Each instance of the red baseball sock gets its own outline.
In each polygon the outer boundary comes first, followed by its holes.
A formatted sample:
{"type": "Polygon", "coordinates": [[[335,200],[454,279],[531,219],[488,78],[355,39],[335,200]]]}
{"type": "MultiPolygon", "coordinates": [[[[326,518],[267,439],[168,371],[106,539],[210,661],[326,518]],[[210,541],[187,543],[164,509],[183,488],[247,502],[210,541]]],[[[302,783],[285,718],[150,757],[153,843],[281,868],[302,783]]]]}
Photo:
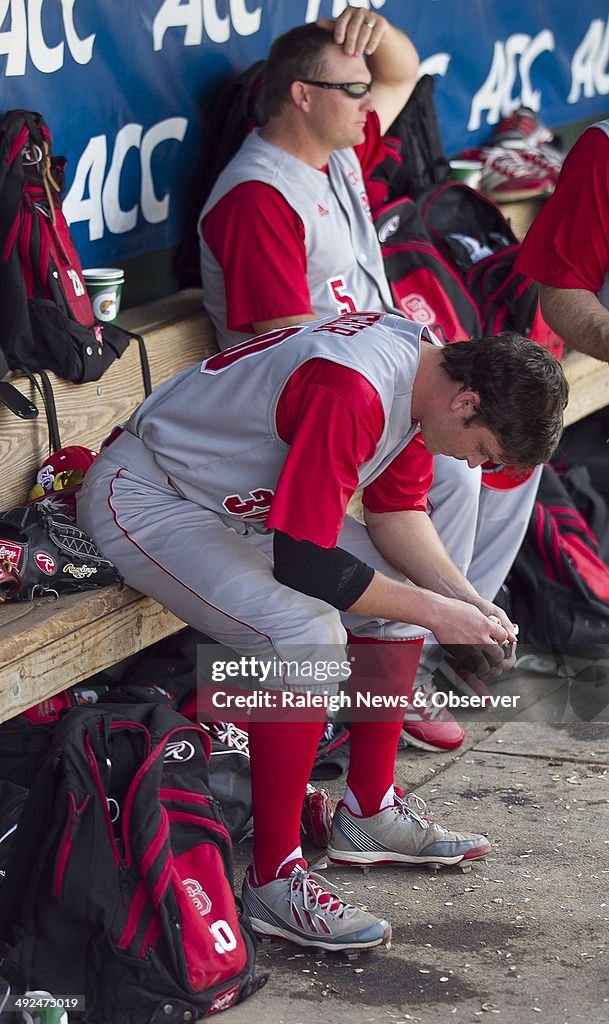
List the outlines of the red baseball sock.
{"type": "Polygon", "coordinates": [[[367,645],[366,650],[358,649],[353,651],[356,667],[349,683],[349,692],[352,702],[350,729],[350,757],[347,785],[359,803],[363,816],[371,816],[379,811],[384,796],[393,784],[396,754],[406,708],[399,705],[393,710],[389,701],[380,709],[356,710],[356,693],[410,698],[422,647],[423,640],[401,641],[382,641],[369,637],[356,637],[349,634],[349,645],[367,645]]]}
{"type": "Polygon", "coordinates": [[[286,721],[277,722],[249,721],[249,743],[251,763],[254,830],[253,859],[257,884],[264,884],[275,878],[278,867],[300,844],[300,822],[306,786],[310,776],[323,726],[323,711],[318,721],[308,722],[286,721]]]}

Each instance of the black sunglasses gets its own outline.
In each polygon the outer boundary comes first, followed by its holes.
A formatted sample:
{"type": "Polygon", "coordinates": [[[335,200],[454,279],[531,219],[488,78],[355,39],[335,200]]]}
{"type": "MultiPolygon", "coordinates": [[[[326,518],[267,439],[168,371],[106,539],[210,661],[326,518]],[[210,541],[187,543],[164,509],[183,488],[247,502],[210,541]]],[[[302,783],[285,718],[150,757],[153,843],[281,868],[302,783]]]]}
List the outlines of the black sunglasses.
{"type": "Polygon", "coordinates": [[[300,80],[304,83],[324,89],[338,89],[345,92],[349,96],[353,98],[361,98],[370,92],[372,87],[372,82],[368,83],[362,82],[340,83],[335,83],[311,80],[300,80]]]}

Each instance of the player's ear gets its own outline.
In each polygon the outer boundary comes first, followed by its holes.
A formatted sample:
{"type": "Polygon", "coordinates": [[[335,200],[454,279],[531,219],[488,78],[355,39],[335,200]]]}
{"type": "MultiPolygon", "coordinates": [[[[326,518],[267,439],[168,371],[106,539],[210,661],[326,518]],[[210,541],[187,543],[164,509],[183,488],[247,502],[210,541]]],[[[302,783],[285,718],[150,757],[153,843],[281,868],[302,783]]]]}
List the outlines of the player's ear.
{"type": "Polygon", "coordinates": [[[451,411],[461,415],[466,414],[468,419],[475,414],[480,404],[480,397],[478,393],[472,390],[459,390],[453,397],[450,404],[451,411]]]}
{"type": "Polygon", "coordinates": [[[298,108],[304,111],[308,111],[310,108],[310,97],[311,91],[307,84],[300,81],[293,81],[290,86],[290,98],[293,104],[298,108]]]}

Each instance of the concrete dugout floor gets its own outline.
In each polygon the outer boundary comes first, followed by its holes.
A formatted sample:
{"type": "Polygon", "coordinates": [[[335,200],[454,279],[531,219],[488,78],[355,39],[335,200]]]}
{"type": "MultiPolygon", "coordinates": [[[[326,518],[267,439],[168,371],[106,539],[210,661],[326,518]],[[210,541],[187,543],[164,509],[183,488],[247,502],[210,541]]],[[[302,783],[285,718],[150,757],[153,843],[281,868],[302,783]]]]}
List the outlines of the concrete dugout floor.
{"type": "MultiPolygon", "coordinates": [[[[328,956],[277,943],[263,944],[258,955],[259,969],[272,972],[267,986],[253,998],[226,1013],[226,1024],[263,1021],[267,1024],[484,1024],[494,1021],[512,1024],[609,1024],[609,723],[556,720],[558,682],[536,678],[532,684],[527,709],[515,720],[498,724],[485,712],[465,723],[467,737],[461,749],[449,754],[423,753],[410,748],[397,754],[396,781],[426,799],[430,815],[452,827],[485,831],[493,842],[493,854],[466,874],[455,868],[431,874],[424,870],[377,868],[369,872],[333,867],[324,872],[347,899],[393,921],[392,948],[367,952],[352,960],[339,953],[328,956]]],[[[251,852],[248,842],[235,848],[238,885],[251,852]]],[[[328,785],[337,800],[342,793],[344,778],[328,785]]],[[[508,693],[518,685],[506,682],[501,690],[508,693]]]]}

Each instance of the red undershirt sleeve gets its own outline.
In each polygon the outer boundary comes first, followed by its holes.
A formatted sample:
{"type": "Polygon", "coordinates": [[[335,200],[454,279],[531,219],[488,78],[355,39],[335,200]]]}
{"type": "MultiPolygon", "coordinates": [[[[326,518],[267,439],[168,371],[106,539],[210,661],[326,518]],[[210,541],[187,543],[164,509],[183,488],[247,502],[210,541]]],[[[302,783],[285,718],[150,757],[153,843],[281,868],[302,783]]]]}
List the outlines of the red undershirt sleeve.
{"type": "Polygon", "coordinates": [[[293,374],[279,400],[276,422],[279,435],[290,447],[278,484],[266,525],[287,534],[295,540],[306,540],[321,547],[332,548],[336,546],[348,503],[358,484],[358,467],[374,455],[383,429],[384,415],[381,401],[375,389],[360,373],[319,358],[306,364],[293,374]]]}
{"type": "Polygon", "coordinates": [[[253,323],[289,316],[312,313],[310,296],[306,274],[307,264],[303,224],[296,213],[275,188],[259,181],[241,183],[227,193],[205,217],[202,228],[204,237],[213,255],[223,269],[227,304],[227,325],[228,329],[253,333],[253,323]]]}
{"type": "Polygon", "coordinates": [[[426,448],[421,434],[418,433],[375,481],[366,487],[363,494],[363,506],[373,513],[410,510],[427,511],[427,496],[433,480],[433,458],[426,448]]]}

